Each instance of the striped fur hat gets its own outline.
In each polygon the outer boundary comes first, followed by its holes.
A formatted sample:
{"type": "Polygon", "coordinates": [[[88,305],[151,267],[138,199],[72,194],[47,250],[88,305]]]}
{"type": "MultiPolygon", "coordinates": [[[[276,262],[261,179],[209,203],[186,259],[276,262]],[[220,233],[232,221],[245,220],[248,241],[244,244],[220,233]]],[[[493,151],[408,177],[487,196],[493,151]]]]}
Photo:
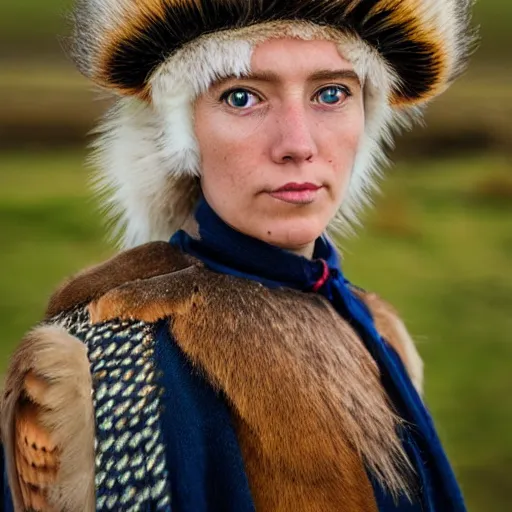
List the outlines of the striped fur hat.
{"type": "Polygon", "coordinates": [[[217,78],[248,73],[253,49],[259,43],[269,38],[290,37],[306,40],[329,40],[337,44],[341,54],[351,62],[364,84],[365,132],[355,163],[347,195],[331,228],[346,228],[357,221],[357,213],[368,201],[380,168],[385,160],[383,146],[390,144],[392,129],[410,124],[427,102],[445,90],[464,68],[472,45],[473,33],[469,28],[471,0],[79,0],[75,12],[75,28],[72,54],[81,72],[103,88],[115,91],[120,96],[99,128],[94,162],[99,171],[98,187],[104,192],[106,204],[115,218],[125,248],[152,240],[168,239],[175,230],[186,225],[199,192],[200,157],[193,129],[193,101],[217,78]]]}

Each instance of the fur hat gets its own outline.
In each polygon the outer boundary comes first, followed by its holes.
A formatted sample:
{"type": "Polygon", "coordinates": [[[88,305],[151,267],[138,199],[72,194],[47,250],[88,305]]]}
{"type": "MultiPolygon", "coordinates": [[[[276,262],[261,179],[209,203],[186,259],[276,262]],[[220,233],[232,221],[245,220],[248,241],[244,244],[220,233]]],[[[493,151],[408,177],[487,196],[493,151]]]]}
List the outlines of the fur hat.
{"type": "Polygon", "coordinates": [[[421,114],[422,107],[445,89],[462,71],[468,58],[474,37],[469,28],[471,0],[79,0],[75,12],[75,29],[72,54],[81,72],[103,88],[114,90],[120,97],[99,128],[94,162],[99,170],[98,187],[104,192],[106,203],[116,220],[125,248],[153,240],[167,240],[175,230],[186,225],[199,193],[200,157],[193,129],[193,102],[215,79],[229,75],[240,76],[249,72],[252,51],[257,44],[269,38],[290,37],[306,40],[329,40],[337,44],[341,54],[351,62],[364,84],[365,132],[357,156],[346,197],[331,227],[345,229],[357,221],[357,213],[367,202],[380,168],[385,161],[384,146],[391,144],[391,133],[394,128],[407,125],[421,114]]]}

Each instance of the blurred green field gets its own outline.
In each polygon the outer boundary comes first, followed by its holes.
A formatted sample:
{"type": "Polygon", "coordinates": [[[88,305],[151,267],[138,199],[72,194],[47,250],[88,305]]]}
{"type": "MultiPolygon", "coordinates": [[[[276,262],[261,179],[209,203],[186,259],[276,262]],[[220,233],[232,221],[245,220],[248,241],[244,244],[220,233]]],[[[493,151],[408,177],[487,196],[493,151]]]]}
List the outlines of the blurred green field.
{"type": "MultiPolygon", "coordinates": [[[[415,338],[426,363],[426,397],[463,487],[470,512],[503,512],[512,510],[510,490],[512,467],[512,379],[510,369],[512,349],[512,162],[503,157],[482,156],[473,158],[398,165],[389,175],[375,209],[368,217],[365,232],[343,243],[346,272],[353,282],[379,293],[398,308],[415,338]]],[[[113,251],[104,240],[104,232],[86,187],[86,174],[82,165],[83,153],[0,154],[0,230],[3,239],[0,261],[3,270],[0,282],[0,319],[3,329],[3,339],[0,348],[0,374],[4,371],[7,357],[24,331],[40,319],[48,296],[61,279],[83,267],[106,258],[113,251]]]]}
{"type": "Polygon", "coordinates": [[[106,244],[103,244],[98,219],[87,195],[85,173],[81,168],[79,154],[39,155],[7,154],[0,154],[0,229],[4,241],[0,255],[3,270],[0,282],[0,317],[5,330],[1,351],[0,369],[5,362],[5,355],[19,336],[27,327],[41,316],[46,297],[64,275],[74,272],[81,266],[89,264],[107,254],[106,244]]]}

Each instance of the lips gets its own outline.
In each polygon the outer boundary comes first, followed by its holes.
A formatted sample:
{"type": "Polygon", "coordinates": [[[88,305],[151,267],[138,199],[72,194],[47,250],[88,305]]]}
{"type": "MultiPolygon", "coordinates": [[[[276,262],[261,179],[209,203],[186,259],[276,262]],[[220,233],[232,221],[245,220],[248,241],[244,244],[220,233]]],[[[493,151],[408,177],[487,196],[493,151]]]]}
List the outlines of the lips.
{"type": "Polygon", "coordinates": [[[299,183],[291,182],[273,191],[274,192],[278,192],[299,191],[312,191],[317,190],[321,187],[311,183],[299,183]]]}
{"type": "Polygon", "coordinates": [[[281,201],[292,204],[301,205],[311,204],[315,199],[318,193],[318,190],[323,187],[310,183],[289,183],[275,190],[270,192],[270,196],[281,201]]]}

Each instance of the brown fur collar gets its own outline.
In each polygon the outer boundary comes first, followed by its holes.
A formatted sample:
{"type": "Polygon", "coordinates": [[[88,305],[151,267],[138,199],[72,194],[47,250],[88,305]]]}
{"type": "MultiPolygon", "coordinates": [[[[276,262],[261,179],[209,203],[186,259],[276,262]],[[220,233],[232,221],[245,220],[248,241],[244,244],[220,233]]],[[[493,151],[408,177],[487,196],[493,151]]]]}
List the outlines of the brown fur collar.
{"type": "Polygon", "coordinates": [[[191,265],[192,260],[166,242],[155,242],[145,244],[119,254],[104,263],[98,265],[83,271],[64,282],[51,297],[46,313],[46,319],[80,305],[84,305],[100,297],[109,291],[125,283],[141,279],[145,279],[175,271],[191,265]]]}
{"type": "MultiPolygon", "coordinates": [[[[201,265],[197,261],[182,253],[165,242],[152,242],[124,252],[101,264],[85,270],[64,282],[51,297],[46,314],[46,319],[80,305],[84,305],[101,297],[109,291],[129,282],[167,274],[194,265],[201,265]]],[[[394,348],[402,359],[417,390],[421,393],[423,389],[423,363],[407,330],[394,308],[374,294],[354,288],[353,292],[363,300],[372,312],[378,330],[394,348]]]]}
{"type": "Polygon", "coordinates": [[[258,510],[286,511],[290,510],[363,512],[375,510],[373,494],[364,469],[363,461],[393,493],[409,489],[409,466],[396,434],[397,420],[383,391],[375,364],[351,328],[321,296],[288,290],[270,290],[257,283],[212,273],[172,250],[147,243],[144,249],[130,251],[80,276],[60,289],[49,310],[53,314],[90,300],[89,309],[93,323],[115,318],[134,318],[150,322],[170,317],[173,337],[195,366],[205,373],[210,382],[225,393],[232,407],[252,492],[258,510]]]}

